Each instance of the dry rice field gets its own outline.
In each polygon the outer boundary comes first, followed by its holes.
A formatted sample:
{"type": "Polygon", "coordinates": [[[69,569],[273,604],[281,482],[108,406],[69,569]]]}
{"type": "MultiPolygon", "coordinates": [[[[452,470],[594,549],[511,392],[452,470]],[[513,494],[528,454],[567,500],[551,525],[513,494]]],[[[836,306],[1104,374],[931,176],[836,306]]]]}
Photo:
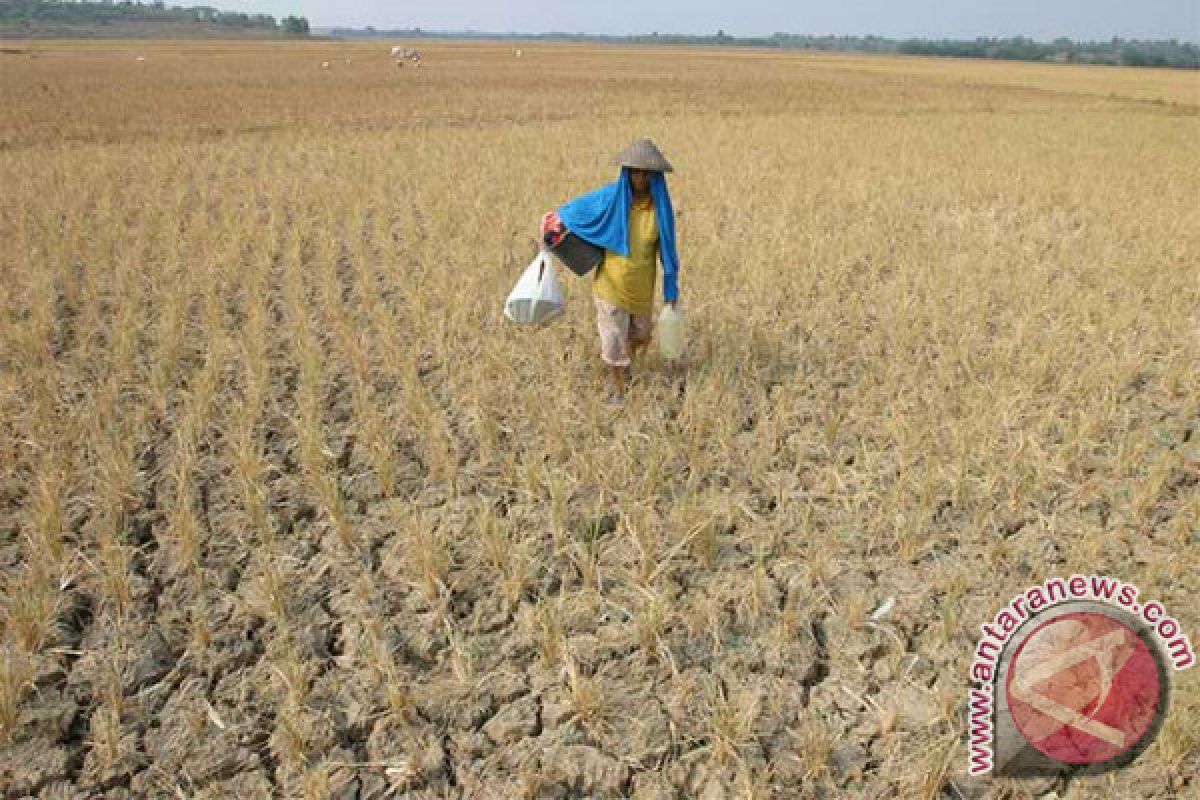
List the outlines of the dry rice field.
{"type": "Polygon", "coordinates": [[[1057,574],[1108,572],[1162,601],[1196,642],[1200,627],[1200,73],[740,51],[527,45],[422,43],[424,66],[396,69],[384,43],[6,42],[0,57],[0,786],[3,797],[88,798],[1160,798],[1200,796],[1200,669],[1179,673],[1164,733],[1130,769],[1104,776],[1019,782],[967,778],[965,730],[969,662],[982,624],[1023,588],[1057,574]],[[541,213],[615,176],[606,158],[639,135],[652,136],[671,160],[690,342],[682,365],[647,355],[621,412],[606,410],[588,283],[567,274],[568,314],[541,330],[517,329],[500,313],[506,294],[533,253],[541,213]]]}

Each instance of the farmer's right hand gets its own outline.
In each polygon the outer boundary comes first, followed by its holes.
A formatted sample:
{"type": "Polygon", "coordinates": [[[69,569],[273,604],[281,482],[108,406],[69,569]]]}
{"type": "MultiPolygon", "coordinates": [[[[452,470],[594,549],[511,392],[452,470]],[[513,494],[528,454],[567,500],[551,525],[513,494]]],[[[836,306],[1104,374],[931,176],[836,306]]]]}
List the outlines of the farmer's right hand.
{"type": "Polygon", "coordinates": [[[544,215],[541,220],[540,231],[543,237],[547,233],[552,231],[560,234],[565,228],[556,211],[552,210],[544,215]]]}

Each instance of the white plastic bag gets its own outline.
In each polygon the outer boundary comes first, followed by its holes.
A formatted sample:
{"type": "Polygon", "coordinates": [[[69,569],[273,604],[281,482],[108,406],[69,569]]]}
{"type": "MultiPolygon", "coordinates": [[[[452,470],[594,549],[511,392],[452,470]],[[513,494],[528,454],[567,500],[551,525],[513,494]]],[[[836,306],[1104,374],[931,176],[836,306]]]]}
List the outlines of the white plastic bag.
{"type": "Polygon", "coordinates": [[[504,312],[509,319],[519,324],[532,325],[541,325],[562,314],[565,304],[563,293],[551,256],[542,250],[524,271],[506,301],[504,312]]]}

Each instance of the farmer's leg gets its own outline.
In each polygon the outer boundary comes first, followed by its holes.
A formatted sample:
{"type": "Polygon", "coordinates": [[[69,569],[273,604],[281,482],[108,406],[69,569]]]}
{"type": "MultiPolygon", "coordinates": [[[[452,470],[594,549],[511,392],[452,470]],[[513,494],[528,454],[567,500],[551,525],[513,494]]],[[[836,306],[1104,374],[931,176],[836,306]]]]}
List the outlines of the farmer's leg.
{"type": "Polygon", "coordinates": [[[612,394],[609,400],[617,404],[623,398],[630,359],[629,326],[629,315],[596,295],[597,325],[601,343],[601,357],[610,368],[612,394]]]}
{"type": "Polygon", "coordinates": [[[639,352],[649,345],[652,340],[653,318],[647,315],[637,315],[630,318],[629,332],[631,361],[635,360],[639,352]]]}
{"type": "Polygon", "coordinates": [[[613,366],[611,369],[611,393],[613,397],[619,399],[624,397],[629,367],[621,367],[613,366]]]}

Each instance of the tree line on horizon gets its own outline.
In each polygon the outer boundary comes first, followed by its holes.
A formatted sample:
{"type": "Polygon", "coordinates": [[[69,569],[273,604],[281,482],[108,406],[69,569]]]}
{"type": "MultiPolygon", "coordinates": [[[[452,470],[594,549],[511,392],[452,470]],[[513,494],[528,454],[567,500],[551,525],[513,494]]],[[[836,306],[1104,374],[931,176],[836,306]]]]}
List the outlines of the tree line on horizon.
{"type": "Polygon", "coordinates": [[[865,53],[935,56],[1043,62],[1198,69],[1200,65],[1200,45],[1176,40],[1141,40],[1116,37],[1106,41],[1076,41],[1062,36],[1046,43],[1022,36],[1004,38],[982,37],[971,40],[943,39],[894,39],[878,36],[845,36],[775,33],[770,36],[736,37],[721,31],[708,35],[697,35],[662,33],[619,35],[555,32],[538,34],[477,32],[473,31],[427,31],[419,27],[381,31],[369,26],[363,29],[331,28],[327,34],[336,38],[429,38],[611,43],[773,48],[865,53]]]}
{"type": "Polygon", "coordinates": [[[279,21],[272,15],[222,11],[210,6],[181,7],[167,5],[161,0],[144,3],[139,0],[10,0],[0,3],[0,33],[18,33],[56,26],[108,28],[129,25],[163,25],[175,27],[200,27],[217,31],[225,30],[249,33],[307,36],[310,32],[308,19],[297,16],[288,16],[279,21]]]}

